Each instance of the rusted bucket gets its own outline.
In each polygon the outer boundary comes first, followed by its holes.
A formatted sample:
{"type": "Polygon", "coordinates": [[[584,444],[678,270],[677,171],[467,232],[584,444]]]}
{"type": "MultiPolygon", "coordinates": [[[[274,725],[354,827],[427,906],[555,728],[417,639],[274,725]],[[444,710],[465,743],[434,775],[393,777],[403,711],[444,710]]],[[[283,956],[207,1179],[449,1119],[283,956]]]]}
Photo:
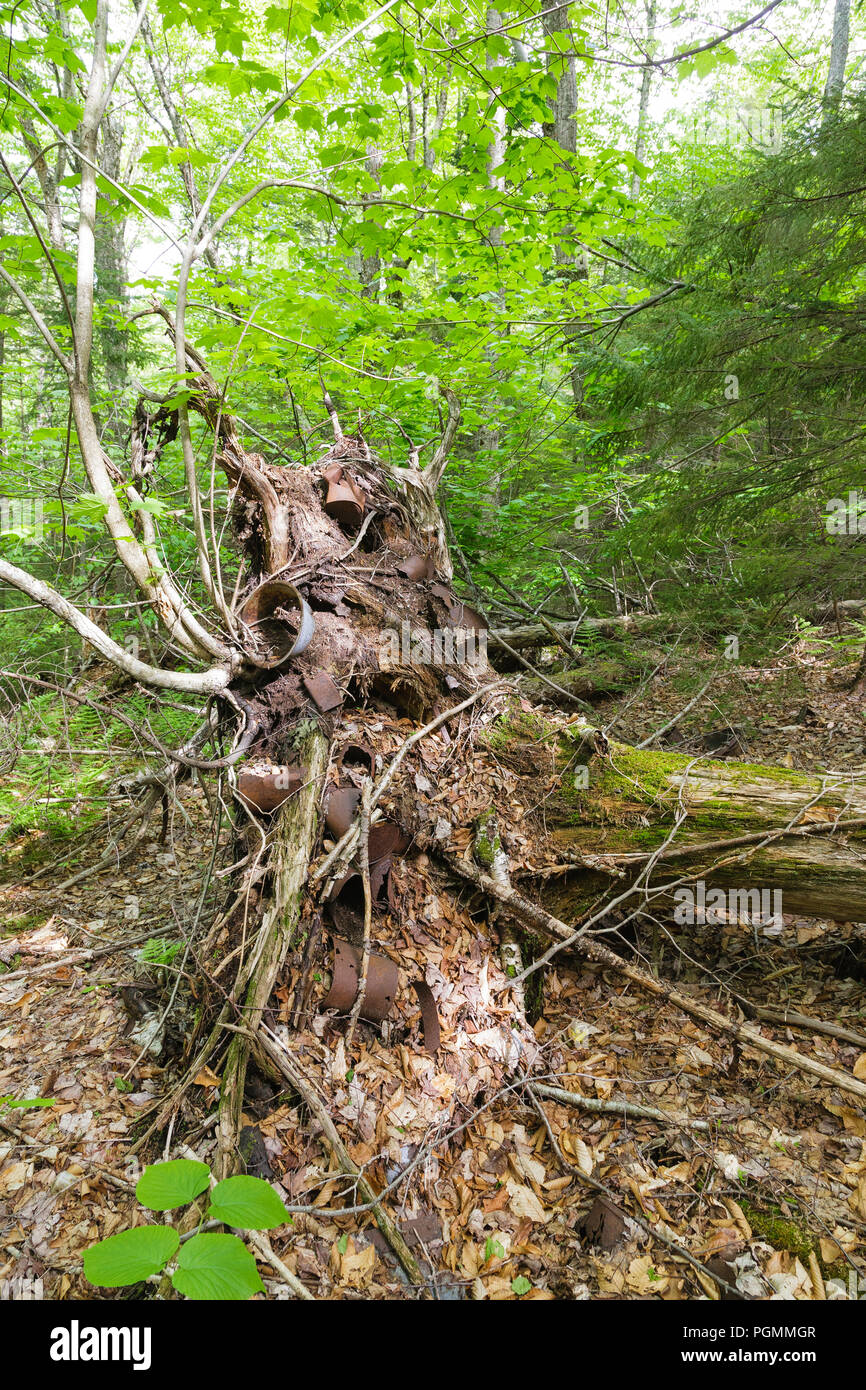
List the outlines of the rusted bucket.
{"type": "Polygon", "coordinates": [[[329,789],[325,818],[328,829],[339,838],[345,834],[355,819],[361,796],[360,791],[351,787],[333,787],[329,789]]]}
{"type": "Polygon", "coordinates": [[[345,475],[341,465],[336,464],[323,471],[323,476],[329,485],[324,508],[327,514],[346,528],[357,529],[363,518],[365,502],[363,492],[345,475]]]}
{"type": "Polygon", "coordinates": [[[252,654],[256,664],[265,669],[272,669],[291,657],[298,655],[308,646],[315,629],[315,621],[308,604],[293,585],[281,580],[269,580],[260,586],[246,601],[240,611],[240,619],[253,633],[262,655],[252,654]]]}
{"type": "Polygon", "coordinates": [[[265,769],[243,769],[238,776],[237,787],[238,793],[245,803],[253,809],[266,814],[275,811],[291,796],[297,792],[306,780],[305,769],[280,765],[265,769]]]}
{"type": "MultiPolygon", "coordinates": [[[[390,1013],[396,997],[399,979],[397,966],[388,958],[370,953],[368,964],[365,995],[359,1016],[369,1021],[382,1022],[390,1013]]],[[[334,952],[334,968],[331,988],[322,1005],[327,1008],[333,1008],[342,1013],[349,1013],[357,997],[361,965],[361,953],[347,941],[335,936],[333,940],[334,952]]]]}

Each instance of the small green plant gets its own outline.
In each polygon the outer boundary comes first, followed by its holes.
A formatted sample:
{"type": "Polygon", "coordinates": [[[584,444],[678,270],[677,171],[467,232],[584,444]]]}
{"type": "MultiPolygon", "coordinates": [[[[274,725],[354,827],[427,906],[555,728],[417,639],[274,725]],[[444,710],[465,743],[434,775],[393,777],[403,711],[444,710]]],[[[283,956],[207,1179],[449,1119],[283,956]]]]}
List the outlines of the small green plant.
{"type": "Polygon", "coordinates": [[[521,1275],[512,1279],[511,1283],[511,1287],[516,1296],[521,1297],[528,1293],[532,1287],[530,1280],[525,1276],[521,1275]]]}
{"type": "Polygon", "coordinates": [[[180,942],[171,942],[159,937],[154,937],[148,939],[136,954],[140,962],[144,964],[161,965],[168,965],[172,963],[182,947],[180,942]]]}
{"type": "Polygon", "coordinates": [[[46,1098],[17,1099],[10,1095],[0,1096],[0,1106],[6,1106],[11,1109],[22,1109],[41,1108],[53,1106],[56,1103],[54,1099],[46,1098]]]}
{"type": "Polygon", "coordinates": [[[505,1249],[499,1241],[492,1237],[488,1237],[485,1244],[484,1261],[488,1262],[492,1259],[505,1259],[505,1249]]]}
{"type": "MultiPolygon", "coordinates": [[[[237,1235],[198,1231],[183,1241],[173,1226],[143,1225],[124,1230],[88,1248],[84,1253],[84,1273],[91,1285],[113,1289],[133,1285],[161,1272],[172,1261],[176,1261],[170,1271],[173,1287],[191,1300],[245,1300],[264,1289],[252,1254],[237,1235]]],[[[270,1230],[292,1221],[283,1203],[266,1181],[250,1176],[235,1176],[215,1184],[210,1192],[210,1203],[199,1224],[214,1220],[240,1230],[270,1230]]],[[[169,1211],[187,1205],[208,1189],[212,1178],[207,1163],[182,1159],[148,1165],[137,1184],[135,1193],[141,1205],[153,1211],[169,1211]]]]}

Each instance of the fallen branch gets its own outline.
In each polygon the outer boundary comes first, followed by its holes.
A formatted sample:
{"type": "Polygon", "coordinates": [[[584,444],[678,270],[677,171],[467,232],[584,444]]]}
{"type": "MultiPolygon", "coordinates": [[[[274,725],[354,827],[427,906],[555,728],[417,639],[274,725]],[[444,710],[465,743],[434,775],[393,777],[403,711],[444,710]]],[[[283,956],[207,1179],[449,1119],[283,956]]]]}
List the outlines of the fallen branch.
{"type": "Polygon", "coordinates": [[[420,1268],[398,1229],[377,1200],[376,1195],[348,1152],[331,1118],[325,1103],[305,1075],[297,1061],[269,1030],[263,1028],[255,1035],[249,1034],[255,1048],[261,1050],[297,1092],[321,1126],[323,1135],[342,1171],[355,1180],[364,1202],[371,1205],[376,1224],[412,1283],[418,1285],[424,1282],[420,1268]]]}
{"type": "Polygon", "coordinates": [[[39,965],[18,968],[13,971],[0,975],[0,986],[21,978],[30,979],[38,975],[48,974],[57,969],[85,964],[104,956],[113,954],[143,943],[153,935],[152,931],[126,940],[122,940],[97,948],[86,948],[58,957],[39,965]]]}
{"type": "Polygon", "coordinates": [[[543,1124],[552,1148],[564,1170],[594,1190],[603,1194],[625,1218],[636,1224],[652,1239],[671,1251],[672,1255],[683,1260],[738,1300],[745,1298],[737,1289],[699,1260],[664,1232],[638,1215],[629,1215],[623,1212],[620,1206],[620,1198],[614,1189],[585,1173],[565,1159],[537,1093],[538,1086],[534,1083],[526,1085],[532,1105],[543,1124]]]}
{"type": "Polygon", "coordinates": [[[820,1080],[866,1100],[866,1084],[837,1069],[831,1068],[789,1047],[766,1038],[748,1023],[738,1024],[717,1011],[681,993],[639,967],[629,963],[591,936],[583,936],[544,910],[465,862],[439,851],[439,855],[460,878],[473,883],[487,895],[499,900],[520,921],[591,960],[616,971],[644,989],[697,1018],[714,1030],[726,1033],[742,1045],[750,1046],[782,1062],[787,1066],[813,1075],[820,1080]]]}
{"type": "MultiPolygon", "coordinates": [[[[631,614],[602,618],[583,618],[580,622],[578,631],[599,632],[603,635],[621,630],[642,632],[663,629],[669,625],[669,620],[655,615],[631,614]]],[[[489,648],[494,650],[500,647],[504,649],[550,645],[550,631],[539,622],[508,629],[495,629],[490,631],[488,639],[489,648]]],[[[572,633],[575,626],[573,622],[560,624],[564,638],[572,633]]]]}
{"type": "MultiPolygon", "coordinates": [[[[272,901],[263,919],[250,961],[242,961],[233,997],[244,991],[242,1015],[255,1035],[298,925],[312,846],[315,840],[318,805],[328,759],[329,742],[317,728],[309,734],[299,752],[299,759],[309,768],[305,784],[280,812],[274,835],[276,844],[268,867],[274,882],[272,901]]],[[[218,1167],[222,1177],[229,1177],[238,1164],[238,1141],[242,1124],[244,1090],[250,1047],[247,1037],[238,1034],[232,1039],[223,1071],[218,1136],[218,1167]]]]}
{"type": "Polygon", "coordinates": [[[365,778],[361,794],[359,835],[360,839],[359,860],[362,879],[364,904],[363,943],[357,993],[350,1016],[345,1038],[347,1052],[351,1047],[355,1030],[366,996],[371,944],[372,899],[370,877],[369,847],[370,805],[372,786],[369,778],[365,778]]]}
{"type": "Polygon", "coordinates": [[[866,1035],[857,1032],[833,1023],[783,1008],[753,1004],[749,1001],[743,1000],[743,1007],[752,1010],[757,1017],[765,1021],[803,1030],[823,1034],[866,1050],[866,1035]]]}
{"type": "Polygon", "coordinates": [[[589,1097],[541,1082],[532,1082],[533,1089],[541,1096],[561,1104],[570,1105],[589,1112],[614,1114],[629,1118],[654,1120],[677,1127],[684,1127],[706,1132],[712,1128],[710,1121],[677,1116],[654,1107],[644,1106],[618,1099],[606,1100],[589,1097]]]}

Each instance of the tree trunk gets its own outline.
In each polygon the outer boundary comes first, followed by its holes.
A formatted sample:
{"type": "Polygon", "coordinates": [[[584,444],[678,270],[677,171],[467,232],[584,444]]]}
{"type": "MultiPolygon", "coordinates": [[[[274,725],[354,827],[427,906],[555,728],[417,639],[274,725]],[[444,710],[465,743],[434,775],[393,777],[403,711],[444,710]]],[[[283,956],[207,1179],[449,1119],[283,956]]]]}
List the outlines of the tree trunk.
{"type": "MultiPolygon", "coordinates": [[[[568,3],[557,7],[543,6],[543,28],[548,47],[546,62],[548,73],[556,79],[556,92],[553,104],[554,121],[543,126],[545,136],[553,138],[562,150],[571,155],[577,153],[577,81],[568,3]]],[[[555,262],[562,276],[570,280],[582,280],[588,277],[587,252],[575,248],[573,229],[567,225],[554,246],[555,262]]],[[[576,367],[569,372],[575,410],[579,412],[583,401],[583,380],[576,367]]],[[[566,345],[573,341],[579,325],[576,320],[563,330],[566,345]]],[[[573,176],[572,167],[564,161],[564,169],[573,176]]]]}
{"type": "MultiPolygon", "coordinates": [[[[326,398],[337,442],[312,468],[283,469],[245,452],[212,378],[202,370],[191,403],[218,434],[218,462],[236,489],[232,515],[235,534],[244,551],[247,579],[233,610],[244,661],[228,692],[255,731],[245,763],[237,762],[238,838],[234,904],[212,930],[208,954],[217,947],[219,975],[230,961],[234,982],[203,1049],[198,1036],[189,1039],[197,1070],[214,1050],[226,1023],[234,1029],[223,1068],[219,1131],[219,1170],[224,1177],[240,1166],[239,1136],[242,1123],[245,1080],[254,1037],[289,950],[300,943],[321,892],[310,879],[310,863],[318,851],[325,776],[344,701],[362,705],[371,693],[417,723],[456,702],[455,690],[476,691],[487,670],[484,648],[442,640],[463,628],[463,607],[450,588],[451,569],[435,492],[461,417],[456,398],[447,390],[448,420],[442,441],[423,473],[411,446],[409,467],[385,469],[361,437],[344,437],[333,404],[326,398]],[[264,781],[267,794],[285,788],[272,807],[250,790],[249,776],[264,781]]],[[[336,866],[335,898],[353,867],[349,851],[336,866]]],[[[151,419],[155,430],[172,423],[165,409],[151,419]]]]}
{"type": "MultiPolygon", "coordinates": [[[[650,94],[652,85],[653,68],[648,65],[643,69],[640,93],[634,152],[637,161],[643,162],[645,151],[650,94]]],[[[646,7],[647,23],[645,50],[647,61],[651,58],[654,44],[657,9],[656,0],[649,0],[646,7]]],[[[632,176],[630,195],[635,202],[640,194],[641,175],[635,170],[632,176]]]]}
{"type": "Polygon", "coordinates": [[[843,95],[845,70],[848,55],[850,28],[850,0],[835,0],[834,15],[830,57],[826,82],[823,97],[825,116],[839,103],[843,95]]]}
{"type": "MultiPolygon", "coordinates": [[[[607,888],[625,889],[658,851],[650,877],[650,895],[661,885],[700,880],[730,889],[780,891],[781,911],[866,922],[866,785],[844,775],[819,777],[762,765],[697,758],[663,751],[640,750],[607,740],[578,719],[553,751],[559,788],[545,805],[545,821],[564,857],[575,857],[575,871],[545,888],[545,902],[556,915],[572,917],[607,888]]],[[[739,905],[748,912],[751,904],[743,897],[739,905]]]]}
{"type": "MultiPolygon", "coordinates": [[[[604,636],[625,635],[629,633],[659,633],[672,626],[672,620],[659,615],[628,614],[599,618],[583,618],[579,624],[557,623],[552,624],[565,638],[570,639],[577,626],[579,632],[593,632],[604,636]]],[[[489,636],[489,647],[494,650],[504,650],[504,643],[518,650],[555,645],[550,629],[539,623],[531,623],[508,629],[493,629],[489,636]]]]}

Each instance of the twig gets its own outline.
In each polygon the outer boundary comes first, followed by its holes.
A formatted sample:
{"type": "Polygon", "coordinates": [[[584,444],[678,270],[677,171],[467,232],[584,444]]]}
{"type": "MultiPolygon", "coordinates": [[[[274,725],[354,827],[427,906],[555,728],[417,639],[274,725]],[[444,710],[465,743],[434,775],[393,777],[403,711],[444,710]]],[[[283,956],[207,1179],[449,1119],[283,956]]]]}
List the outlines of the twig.
{"type": "Polygon", "coordinates": [[[833,1023],[783,1008],[753,1004],[737,995],[738,1002],[743,1002],[744,1008],[752,1010],[757,1017],[765,1021],[826,1035],[866,1050],[866,1035],[854,1031],[833,1023]]]}
{"type": "MultiPolygon", "coordinates": [[[[744,1297],[741,1292],[713,1271],[656,1226],[651,1224],[635,1213],[627,1218],[636,1224],[653,1240],[668,1248],[672,1254],[685,1261],[707,1278],[739,1300],[744,1297]]],[[[543,1107],[538,1099],[535,1085],[527,1085],[527,1090],[533,1106],[542,1121],[549,1140],[558,1160],[566,1171],[596,1191],[600,1192],[620,1210],[620,1200],[616,1191],[572,1165],[565,1159],[543,1107]]]]}
{"type": "Polygon", "coordinates": [[[151,937],[152,931],[142,935],[93,949],[83,949],[70,954],[59,956],[46,963],[29,967],[22,967],[8,973],[0,975],[0,985],[22,978],[27,978],[50,973],[57,969],[88,963],[101,957],[119,952],[146,941],[151,937]]]}
{"type": "Polygon", "coordinates": [[[709,1121],[699,1119],[683,1118],[653,1107],[644,1106],[618,1099],[606,1100],[589,1097],[541,1082],[533,1082],[533,1089],[546,1098],[564,1104],[595,1113],[609,1113],[637,1119],[648,1119],[655,1120],[667,1125],[690,1128],[702,1131],[708,1131],[712,1128],[709,1121]]]}
{"type": "Polygon", "coordinates": [[[685,715],[697,704],[716,677],[718,670],[714,670],[706,682],[688,704],[678,713],[654,733],[635,746],[639,750],[647,747],[682,720],[685,715]]]}
{"type": "Polygon", "coordinates": [[[347,1150],[331,1118],[325,1103],[303,1073],[297,1061],[283,1044],[266,1028],[261,1028],[253,1037],[254,1046],[261,1048],[301,1097],[322,1128],[323,1135],[342,1171],[353,1178],[364,1201],[371,1204],[376,1223],[411,1281],[415,1284],[423,1284],[423,1277],[419,1266],[395,1224],[380,1205],[374,1192],[347,1150]]]}
{"type": "Polygon", "coordinates": [[[552,681],[507,643],[500,632],[496,634],[496,644],[501,647],[514,659],[545,685],[586,713],[594,715],[595,711],[592,706],[561,686],[552,681]]]}

